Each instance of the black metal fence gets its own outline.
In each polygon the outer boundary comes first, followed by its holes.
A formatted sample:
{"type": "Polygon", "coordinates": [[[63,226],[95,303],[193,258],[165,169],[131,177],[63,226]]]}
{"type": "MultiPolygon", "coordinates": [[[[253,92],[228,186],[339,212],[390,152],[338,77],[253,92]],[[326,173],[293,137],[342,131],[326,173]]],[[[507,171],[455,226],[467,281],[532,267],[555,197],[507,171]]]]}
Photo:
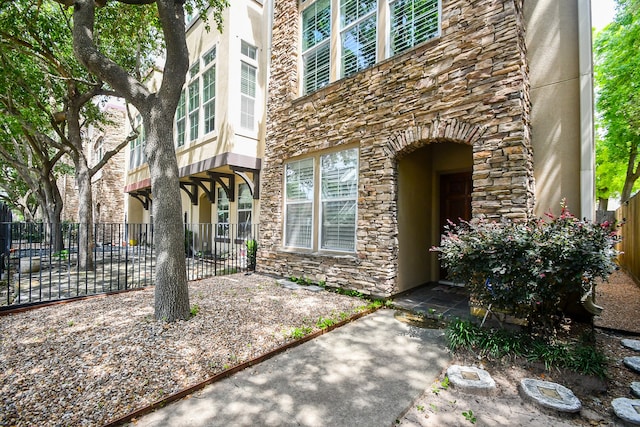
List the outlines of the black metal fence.
{"type": "MultiPolygon", "coordinates": [[[[0,311],[14,308],[95,294],[106,293],[150,286],[154,284],[154,268],[156,260],[153,244],[154,227],[150,224],[93,224],[89,234],[85,224],[64,223],[54,229],[50,224],[2,222],[0,226],[0,235],[5,236],[6,242],[0,250],[0,311]]],[[[258,226],[227,224],[186,224],[185,229],[185,252],[188,281],[255,269],[255,243],[258,237],[258,226]]]]}

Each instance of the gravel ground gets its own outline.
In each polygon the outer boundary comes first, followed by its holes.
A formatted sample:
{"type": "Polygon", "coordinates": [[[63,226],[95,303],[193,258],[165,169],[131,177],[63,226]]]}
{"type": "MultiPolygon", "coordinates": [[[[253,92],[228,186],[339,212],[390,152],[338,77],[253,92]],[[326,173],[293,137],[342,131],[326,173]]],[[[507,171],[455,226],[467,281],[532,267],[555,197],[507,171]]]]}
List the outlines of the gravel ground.
{"type": "Polygon", "coordinates": [[[633,333],[640,334],[640,286],[626,273],[622,270],[618,270],[609,277],[608,281],[600,283],[596,288],[596,304],[605,308],[599,317],[594,318],[595,325],[599,327],[609,328],[633,333]]]}
{"type": "Polygon", "coordinates": [[[197,383],[230,367],[264,354],[291,341],[290,333],[293,328],[306,326],[318,330],[315,324],[320,317],[338,319],[348,314],[355,314],[364,304],[362,300],[328,292],[291,291],[278,286],[273,278],[257,275],[232,275],[190,283],[190,304],[199,308],[197,315],[189,321],[166,324],[153,320],[153,289],[132,292],[41,308],[0,318],[0,426],[88,425],[101,425],[197,383]]]}

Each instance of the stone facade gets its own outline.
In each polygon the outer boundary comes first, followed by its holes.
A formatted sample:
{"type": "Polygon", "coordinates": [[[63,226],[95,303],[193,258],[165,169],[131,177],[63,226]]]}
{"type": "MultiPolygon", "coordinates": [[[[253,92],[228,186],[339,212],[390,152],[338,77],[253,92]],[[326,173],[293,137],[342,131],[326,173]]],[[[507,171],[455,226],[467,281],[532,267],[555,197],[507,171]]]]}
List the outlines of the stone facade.
{"type": "MultiPolygon", "coordinates": [[[[92,179],[94,223],[124,223],[125,219],[124,200],[124,180],[125,158],[124,150],[119,150],[92,179]]],[[[95,128],[89,129],[85,146],[86,154],[90,160],[90,164],[95,164],[98,160],[96,159],[98,144],[102,142],[102,152],[104,153],[117,147],[126,137],[125,129],[126,117],[124,109],[117,106],[109,106],[109,113],[110,122],[99,129],[95,128]]],[[[63,201],[62,221],[78,222],[78,198],[74,176],[67,175],[61,177],[58,182],[63,201]]]]}
{"type": "Polygon", "coordinates": [[[532,215],[534,200],[533,164],[530,135],[530,109],[527,61],[521,0],[442,0],[441,35],[407,52],[383,61],[350,77],[338,80],[307,96],[300,96],[299,52],[300,14],[297,0],[275,0],[271,76],[269,87],[267,133],[261,195],[261,229],[258,265],[262,272],[286,276],[304,276],[375,295],[397,294],[398,254],[397,188],[398,160],[424,145],[444,142],[471,145],[473,150],[473,179],[472,210],[475,217],[526,219],[532,215]],[[359,148],[359,187],[356,253],[347,255],[293,251],[283,248],[283,165],[289,159],[340,146],[359,148]]]}

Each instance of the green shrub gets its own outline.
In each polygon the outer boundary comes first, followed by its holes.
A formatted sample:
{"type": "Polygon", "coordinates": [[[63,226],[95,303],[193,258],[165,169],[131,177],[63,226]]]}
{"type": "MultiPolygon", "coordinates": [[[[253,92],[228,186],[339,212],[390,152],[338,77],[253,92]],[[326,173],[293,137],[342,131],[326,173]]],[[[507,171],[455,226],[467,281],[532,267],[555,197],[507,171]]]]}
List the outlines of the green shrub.
{"type": "Polygon", "coordinates": [[[449,224],[440,246],[431,249],[439,253],[443,265],[453,279],[465,283],[474,298],[483,305],[503,309],[528,320],[532,330],[545,334],[554,331],[567,304],[577,303],[581,297],[592,291],[597,278],[606,279],[615,267],[614,259],[617,254],[614,246],[620,239],[609,223],[600,224],[579,220],[564,207],[559,217],[549,214],[546,221],[538,219],[526,222],[513,222],[506,220],[499,223],[482,220],[475,222],[462,222],[458,225],[449,224]]]}
{"type": "Polygon", "coordinates": [[[257,254],[258,244],[255,239],[247,240],[245,244],[247,249],[247,268],[252,271],[255,271],[256,265],[257,254]]]}

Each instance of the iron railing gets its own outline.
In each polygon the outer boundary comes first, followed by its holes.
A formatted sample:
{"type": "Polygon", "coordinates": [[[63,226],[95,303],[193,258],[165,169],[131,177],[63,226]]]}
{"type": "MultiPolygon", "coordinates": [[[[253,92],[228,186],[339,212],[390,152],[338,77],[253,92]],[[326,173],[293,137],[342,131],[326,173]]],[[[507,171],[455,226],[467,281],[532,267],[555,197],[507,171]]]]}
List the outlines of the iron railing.
{"type": "MultiPolygon", "coordinates": [[[[153,244],[153,226],[149,224],[93,224],[89,234],[84,224],[64,223],[56,227],[41,223],[8,223],[0,223],[0,232],[7,240],[0,250],[0,310],[4,310],[96,294],[115,292],[153,285],[156,259],[153,244]],[[91,251],[92,258],[87,258],[87,251],[91,251]]],[[[248,249],[247,241],[258,239],[258,225],[212,224],[185,224],[185,254],[188,281],[207,277],[245,271],[255,268],[255,257],[248,249]]]]}

